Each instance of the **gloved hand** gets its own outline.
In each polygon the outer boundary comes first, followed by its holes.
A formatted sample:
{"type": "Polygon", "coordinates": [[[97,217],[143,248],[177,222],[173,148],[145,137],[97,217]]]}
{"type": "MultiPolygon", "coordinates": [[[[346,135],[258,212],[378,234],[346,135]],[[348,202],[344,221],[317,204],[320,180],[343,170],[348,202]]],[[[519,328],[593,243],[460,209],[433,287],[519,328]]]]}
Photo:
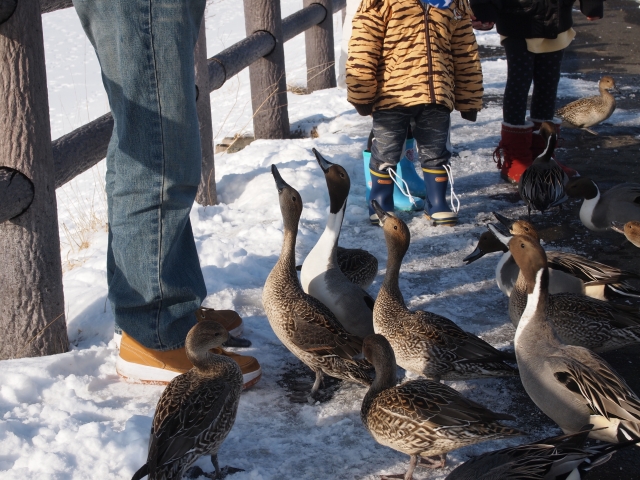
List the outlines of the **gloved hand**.
{"type": "Polygon", "coordinates": [[[373,103],[368,103],[370,104],[352,104],[355,108],[359,115],[363,116],[367,116],[371,115],[373,108],[373,103]]]}
{"type": "Polygon", "coordinates": [[[462,118],[469,121],[474,122],[476,121],[478,111],[476,110],[471,110],[469,111],[464,111],[460,112],[462,118]]]}

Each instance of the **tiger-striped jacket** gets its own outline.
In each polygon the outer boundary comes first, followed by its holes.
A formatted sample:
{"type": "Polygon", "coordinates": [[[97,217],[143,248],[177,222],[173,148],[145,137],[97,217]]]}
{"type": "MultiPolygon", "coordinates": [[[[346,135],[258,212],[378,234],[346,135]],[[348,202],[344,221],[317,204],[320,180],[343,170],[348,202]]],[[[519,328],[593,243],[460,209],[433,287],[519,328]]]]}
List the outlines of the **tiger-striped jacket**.
{"type": "Polygon", "coordinates": [[[470,15],[471,11],[467,0],[454,0],[447,10],[427,7],[418,0],[363,0],[354,18],[346,70],[348,101],[353,104],[374,104],[373,109],[378,110],[434,103],[445,105],[451,110],[468,111],[481,109],[483,92],[482,75],[477,45],[471,24],[470,15]]]}

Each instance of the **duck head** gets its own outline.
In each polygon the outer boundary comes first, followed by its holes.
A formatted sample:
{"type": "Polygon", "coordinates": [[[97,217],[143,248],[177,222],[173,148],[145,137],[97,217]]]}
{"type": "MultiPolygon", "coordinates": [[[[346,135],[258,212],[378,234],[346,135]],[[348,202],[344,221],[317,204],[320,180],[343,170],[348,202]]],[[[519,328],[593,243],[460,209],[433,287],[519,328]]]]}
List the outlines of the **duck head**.
{"type": "Polygon", "coordinates": [[[371,204],[379,218],[381,226],[383,230],[389,253],[391,255],[403,258],[407,251],[410,243],[410,232],[406,224],[400,219],[390,212],[385,212],[380,206],[376,200],[372,200],[371,204]]]}
{"type": "Polygon", "coordinates": [[[476,249],[466,257],[463,260],[467,265],[477,260],[487,254],[497,252],[505,252],[509,249],[490,231],[485,231],[480,237],[476,249]]]}
{"type": "Polygon", "coordinates": [[[600,80],[599,82],[599,86],[600,90],[605,90],[609,91],[612,90],[616,92],[617,93],[621,93],[619,89],[617,87],[614,79],[610,76],[603,76],[600,80]]]}
{"type": "Polygon", "coordinates": [[[589,200],[595,198],[599,193],[598,187],[592,180],[587,177],[578,177],[569,181],[565,187],[565,191],[568,196],[572,198],[581,198],[589,200]]]}
{"type": "Polygon", "coordinates": [[[340,165],[329,162],[314,148],[312,150],[316,157],[317,161],[324,173],[329,193],[330,203],[330,213],[336,214],[345,206],[350,189],[350,179],[348,174],[344,168],[340,165]]]}
{"type": "Polygon", "coordinates": [[[550,122],[542,122],[538,134],[542,136],[546,142],[546,149],[533,161],[542,162],[547,162],[551,159],[555,149],[557,142],[557,136],[556,129],[554,124],[550,122]]]}
{"type": "Polygon", "coordinates": [[[205,359],[209,350],[219,347],[228,340],[229,335],[225,328],[217,322],[209,320],[203,320],[193,326],[187,335],[186,339],[185,348],[187,356],[192,363],[197,366],[205,359]]]}
{"type": "Polygon", "coordinates": [[[272,165],[271,170],[274,177],[279,197],[280,206],[285,228],[297,231],[298,224],[302,210],[302,200],[298,191],[289,185],[282,179],[276,166],[272,165]]]}
{"type": "Polygon", "coordinates": [[[539,241],[539,236],[533,224],[528,221],[524,220],[513,220],[506,217],[496,212],[492,212],[498,221],[507,228],[512,235],[528,235],[534,238],[539,241]]]}
{"type": "Polygon", "coordinates": [[[620,222],[611,222],[611,229],[617,232],[625,235],[627,239],[636,245],[640,239],[640,221],[629,221],[624,224],[620,222]]]}
{"type": "Polygon", "coordinates": [[[540,270],[547,269],[547,259],[544,251],[537,240],[529,236],[523,235],[515,235],[509,242],[509,250],[525,279],[527,284],[527,290],[529,294],[533,293],[536,282],[536,278],[540,270]]]}

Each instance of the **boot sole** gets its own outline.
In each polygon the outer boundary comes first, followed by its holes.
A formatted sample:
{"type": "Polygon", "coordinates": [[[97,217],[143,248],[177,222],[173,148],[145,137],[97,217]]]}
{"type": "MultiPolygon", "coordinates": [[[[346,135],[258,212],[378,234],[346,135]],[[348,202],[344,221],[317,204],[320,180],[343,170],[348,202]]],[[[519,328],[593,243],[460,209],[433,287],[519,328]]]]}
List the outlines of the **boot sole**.
{"type": "MultiPolygon", "coordinates": [[[[136,384],[157,385],[167,385],[174,378],[181,374],[180,372],[143,365],[126,361],[119,356],[116,361],[116,372],[127,382],[136,384]]],[[[257,383],[260,379],[262,375],[261,367],[252,372],[243,373],[243,389],[249,388],[257,383]]]]}
{"type": "Polygon", "coordinates": [[[425,212],[424,215],[428,220],[432,222],[433,226],[450,226],[450,227],[454,226],[458,224],[458,219],[457,217],[453,218],[454,217],[447,219],[435,219],[425,212]]]}

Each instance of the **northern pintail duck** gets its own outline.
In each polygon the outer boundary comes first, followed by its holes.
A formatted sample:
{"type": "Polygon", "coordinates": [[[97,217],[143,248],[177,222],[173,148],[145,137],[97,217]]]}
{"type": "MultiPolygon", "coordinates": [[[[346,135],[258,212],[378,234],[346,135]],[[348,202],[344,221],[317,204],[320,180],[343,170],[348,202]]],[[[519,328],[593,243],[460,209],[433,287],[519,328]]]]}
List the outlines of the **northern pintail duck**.
{"type": "Polygon", "coordinates": [[[317,375],[309,397],[313,398],[318,390],[324,374],[366,385],[371,383],[369,374],[373,368],[364,360],[354,360],[353,357],[361,353],[362,339],[347,332],[334,315],[323,303],[304,292],[298,279],[295,264],[295,247],[299,221],[303,206],[299,193],[282,179],[274,164],[272,170],[278,192],[284,227],[283,246],[278,260],[267,279],[263,291],[262,299],[266,314],[272,328],[284,345],[317,375]]]}
{"type": "Polygon", "coordinates": [[[640,399],[625,382],[604,360],[587,348],[576,346],[569,346],[562,343],[548,318],[547,312],[549,275],[544,251],[535,239],[525,236],[513,236],[508,245],[526,281],[527,304],[516,331],[514,344],[521,380],[526,391],[536,405],[568,434],[580,431],[583,426],[589,424],[595,425],[588,437],[612,443],[640,438],[640,399]]]}
{"type": "Polygon", "coordinates": [[[564,479],[579,480],[592,469],[607,462],[616,451],[639,442],[640,439],[616,444],[585,446],[585,442],[593,425],[588,425],[582,431],[573,434],[556,436],[535,442],[485,453],[469,460],[452,471],[444,480],[495,480],[499,479],[546,480],[564,479]]]}
{"type": "MultiPolygon", "coordinates": [[[[174,378],[164,390],[157,405],[152,425],[147,462],[134,475],[132,480],[142,479],[147,474],[149,479],[164,480],[181,478],[199,457],[210,454],[215,470],[215,478],[222,478],[231,468],[219,469],[217,457],[218,450],[234,424],[243,383],[243,376],[239,365],[229,357],[215,354],[209,351],[221,346],[228,338],[228,332],[217,322],[206,320],[197,323],[189,332],[186,339],[186,355],[194,366],[191,370],[174,378]]],[[[201,474],[199,467],[194,468],[201,474]]]]}
{"type": "Polygon", "coordinates": [[[518,182],[519,194],[527,206],[529,217],[532,208],[541,212],[560,205],[568,199],[563,188],[569,181],[568,176],[552,156],[557,142],[557,136],[554,125],[549,122],[543,122],[540,128],[540,135],[545,139],[547,144],[545,149],[523,173],[518,182]]]}
{"type": "MultiPolygon", "coordinates": [[[[594,261],[580,255],[558,251],[546,251],[548,266],[550,270],[550,283],[549,290],[551,294],[562,293],[577,293],[601,300],[607,300],[607,295],[611,295],[640,298],[640,291],[627,280],[640,280],[640,274],[610,266],[599,262],[594,261]]],[[[509,231],[513,235],[528,235],[540,241],[540,237],[535,228],[531,223],[525,220],[512,220],[494,212],[496,217],[509,231]]],[[[491,225],[490,229],[499,238],[505,249],[511,237],[502,235],[491,225]]],[[[511,272],[516,271],[511,284],[511,289],[517,278],[518,267],[507,251],[510,260],[506,263],[513,265],[511,272]]]]}
{"type": "Polygon", "coordinates": [[[613,222],[625,223],[632,220],[640,221],[640,183],[624,183],[615,186],[605,192],[601,193],[595,182],[587,177],[570,180],[565,189],[568,196],[574,198],[580,198],[584,199],[579,212],[580,219],[587,228],[594,231],[608,230],[613,222]]]}
{"type": "Polygon", "coordinates": [[[557,110],[555,115],[563,120],[563,126],[583,129],[594,135],[598,134],[588,128],[602,122],[610,117],[616,108],[616,103],[615,99],[609,90],[613,90],[619,93],[613,78],[609,76],[603,76],[599,82],[599,87],[600,95],[587,97],[577,100],[566,105],[557,110]]]}
{"type": "Polygon", "coordinates": [[[327,161],[317,150],[313,149],[316,158],[324,173],[329,192],[330,208],[326,228],[316,244],[304,260],[301,271],[300,280],[303,289],[306,293],[319,300],[332,311],[340,323],[349,333],[362,337],[373,333],[373,298],[359,286],[349,281],[339,268],[337,257],[337,245],[346,207],[350,184],[349,176],[342,166],[327,161]]]}
{"type": "MultiPolygon", "coordinates": [[[[569,293],[560,293],[547,296],[546,303],[546,319],[552,326],[558,337],[564,344],[582,346],[598,352],[602,352],[640,343],[640,311],[636,308],[619,305],[577,294],[569,293]]],[[[529,289],[526,274],[521,268],[509,300],[509,315],[514,326],[518,327],[526,310],[529,289]]],[[[535,238],[527,236],[521,236],[529,239],[534,243],[540,244],[535,238]]],[[[513,238],[520,237],[515,235],[509,243],[513,243],[513,238]]],[[[548,268],[546,263],[545,266],[548,275],[548,268]]],[[[548,281],[546,286],[548,294],[548,281]]],[[[512,255],[514,250],[510,248],[512,255]]]]}
{"type": "Polygon", "coordinates": [[[640,249],[640,221],[629,221],[624,224],[613,222],[611,228],[615,231],[624,235],[628,241],[640,249]]]}
{"type": "MultiPolygon", "coordinates": [[[[515,420],[511,416],[491,411],[481,405],[466,398],[452,388],[438,382],[424,379],[412,380],[397,386],[394,350],[383,335],[371,335],[365,338],[363,348],[365,356],[375,367],[375,379],[362,401],[361,416],[364,425],[377,442],[410,456],[409,467],[403,478],[410,480],[419,461],[432,468],[445,467],[446,452],[483,441],[521,435],[522,431],[501,424],[498,420],[515,420]]],[[[382,478],[402,477],[401,474],[382,478]]]]}
{"type": "Polygon", "coordinates": [[[393,214],[385,212],[377,202],[373,201],[372,205],[379,216],[386,240],[388,252],[388,259],[385,277],[374,306],[373,316],[376,333],[384,335],[393,347],[398,364],[405,369],[428,378],[437,380],[444,379],[448,380],[517,375],[517,370],[503,361],[507,360],[512,361],[513,357],[506,353],[498,350],[480,338],[463,330],[452,321],[435,313],[424,311],[411,311],[407,308],[398,284],[400,267],[410,242],[410,233],[405,223],[393,214]]]}

